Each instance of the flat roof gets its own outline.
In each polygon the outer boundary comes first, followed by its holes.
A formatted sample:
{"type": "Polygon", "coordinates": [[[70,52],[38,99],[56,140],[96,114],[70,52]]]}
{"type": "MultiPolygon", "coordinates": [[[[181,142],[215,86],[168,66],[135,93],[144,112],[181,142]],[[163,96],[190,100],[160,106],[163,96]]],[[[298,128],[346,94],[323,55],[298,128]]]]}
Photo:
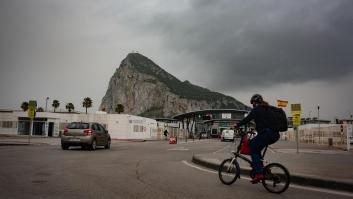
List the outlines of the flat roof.
{"type": "Polygon", "coordinates": [[[169,118],[153,118],[157,121],[178,121],[180,120],[169,118]]]}
{"type": "Polygon", "coordinates": [[[181,114],[180,114],[172,117],[175,119],[183,119],[189,117],[193,115],[204,113],[227,113],[231,112],[244,113],[244,114],[250,112],[246,110],[232,109],[205,109],[207,110],[202,110],[190,112],[181,114]]]}

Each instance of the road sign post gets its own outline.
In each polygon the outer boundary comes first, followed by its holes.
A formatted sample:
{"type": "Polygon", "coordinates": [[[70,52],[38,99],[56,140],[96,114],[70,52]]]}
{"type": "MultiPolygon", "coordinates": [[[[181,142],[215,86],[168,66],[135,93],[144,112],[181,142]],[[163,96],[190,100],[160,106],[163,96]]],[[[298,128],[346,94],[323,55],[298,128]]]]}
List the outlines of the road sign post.
{"type": "Polygon", "coordinates": [[[36,112],[37,102],[33,100],[29,101],[28,117],[30,118],[30,131],[28,137],[28,144],[30,144],[30,137],[32,136],[33,132],[33,128],[34,120],[36,112]]]}
{"type": "Polygon", "coordinates": [[[296,136],[296,152],[299,153],[299,132],[298,127],[301,123],[300,112],[301,114],[301,104],[291,104],[292,120],[293,125],[296,136]]]}

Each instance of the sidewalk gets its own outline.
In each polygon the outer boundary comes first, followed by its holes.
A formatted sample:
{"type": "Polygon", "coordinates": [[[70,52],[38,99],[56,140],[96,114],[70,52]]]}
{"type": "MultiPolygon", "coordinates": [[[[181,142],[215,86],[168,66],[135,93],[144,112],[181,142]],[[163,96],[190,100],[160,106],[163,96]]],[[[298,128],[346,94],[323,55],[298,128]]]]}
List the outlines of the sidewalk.
{"type": "MultiPolygon", "coordinates": [[[[289,171],[291,175],[291,183],[307,186],[311,186],[353,192],[353,151],[344,151],[330,147],[312,145],[308,144],[299,144],[299,153],[296,153],[296,142],[279,141],[273,145],[271,145],[266,154],[265,160],[269,162],[278,162],[285,166],[289,171]]],[[[195,154],[192,159],[194,163],[213,169],[217,170],[221,162],[225,159],[231,157],[231,144],[230,144],[222,150],[209,154],[195,154]]],[[[239,159],[239,163],[241,168],[241,173],[248,175],[251,169],[246,161],[239,159]]]]}
{"type": "Polygon", "coordinates": [[[32,136],[31,135],[30,140],[27,135],[0,135],[0,146],[17,145],[30,145],[28,144],[35,145],[59,145],[60,143],[60,138],[48,137],[36,136],[32,136]]]}

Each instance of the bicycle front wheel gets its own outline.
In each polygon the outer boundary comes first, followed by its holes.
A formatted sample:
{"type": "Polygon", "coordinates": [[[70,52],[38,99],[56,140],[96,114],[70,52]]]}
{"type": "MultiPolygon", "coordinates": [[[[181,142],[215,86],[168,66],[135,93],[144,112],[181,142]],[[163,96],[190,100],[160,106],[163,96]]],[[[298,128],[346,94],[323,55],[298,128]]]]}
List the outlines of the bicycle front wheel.
{"type": "Polygon", "coordinates": [[[238,162],[233,158],[229,158],[231,159],[226,159],[221,163],[218,171],[219,177],[219,178],[223,184],[229,185],[233,183],[239,178],[240,172],[240,168],[238,162]]]}
{"type": "Polygon", "coordinates": [[[266,190],[272,193],[279,193],[277,194],[284,192],[288,187],[290,183],[290,175],[288,171],[283,165],[276,163],[271,163],[264,167],[263,174],[264,172],[264,178],[262,181],[262,183],[266,190]]]}

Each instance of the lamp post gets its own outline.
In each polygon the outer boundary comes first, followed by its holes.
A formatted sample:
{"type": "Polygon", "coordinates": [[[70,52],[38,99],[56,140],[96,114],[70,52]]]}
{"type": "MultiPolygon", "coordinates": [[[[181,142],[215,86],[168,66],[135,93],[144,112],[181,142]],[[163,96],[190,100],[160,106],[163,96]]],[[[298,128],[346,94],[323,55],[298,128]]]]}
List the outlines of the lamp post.
{"type": "Polygon", "coordinates": [[[318,103],[317,107],[318,111],[318,133],[320,137],[320,143],[321,141],[322,137],[321,139],[320,128],[320,114],[319,113],[320,107],[318,103]]]}
{"type": "Polygon", "coordinates": [[[47,112],[47,105],[49,98],[50,97],[46,97],[46,105],[45,112],[47,112]]]}

